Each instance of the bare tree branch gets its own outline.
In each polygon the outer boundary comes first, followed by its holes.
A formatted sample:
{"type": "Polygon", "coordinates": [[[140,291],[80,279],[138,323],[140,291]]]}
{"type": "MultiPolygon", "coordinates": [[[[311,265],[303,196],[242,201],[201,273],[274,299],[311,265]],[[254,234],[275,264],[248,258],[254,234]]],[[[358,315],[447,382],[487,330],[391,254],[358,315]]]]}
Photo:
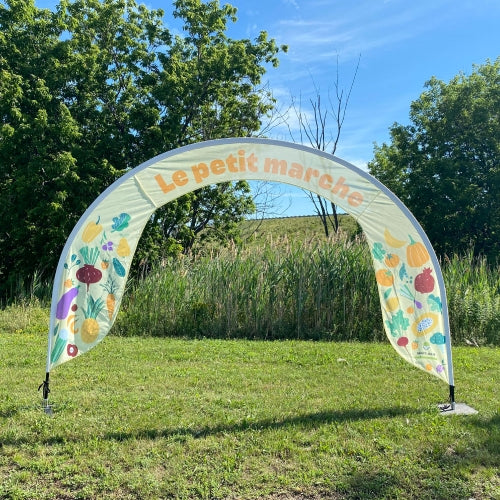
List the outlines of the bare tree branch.
{"type": "MultiPolygon", "coordinates": [[[[292,107],[299,122],[300,143],[304,143],[306,139],[312,147],[323,151],[327,151],[334,155],[337,149],[347,109],[359,68],[361,56],[359,56],[351,83],[346,94],[339,82],[339,62],[337,56],[336,69],[336,77],[333,85],[334,91],[334,97],[328,91],[328,107],[324,110],[319,89],[313,81],[316,97],[310,99],[311,117],[303,110],[300,95],[298,104],[292,100],[292,107]],[[329,117],[333,118],[334,127],[330,129],[329,117]],[[327,139],[327,132],[331,132],[331,138],[327,139]]],[[[309,191],[305,191],[312,202],[315,210],[322,223],[327,238],[330,233],[330,226],[336,234],[339,228],[337,209],[334,203],[330,202],[332,213],[329,213],[327,200],[319,195],[309,191]]],[[[294,136],[290,133],[292,140],[294,136]]]]}

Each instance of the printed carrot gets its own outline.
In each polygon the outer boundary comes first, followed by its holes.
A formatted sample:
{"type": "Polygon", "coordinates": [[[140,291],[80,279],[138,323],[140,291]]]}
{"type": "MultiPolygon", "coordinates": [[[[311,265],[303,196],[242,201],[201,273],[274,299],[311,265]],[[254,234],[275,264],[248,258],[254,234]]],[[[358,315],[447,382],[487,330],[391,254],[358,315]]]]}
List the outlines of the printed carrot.
{"type": "Polygon", "coordinates": [[[113,317],[116,305],[116,300],[115,293],[118,287],[113,279],[109,277],[105,284],[100,285],[108,292],[106,299],[106,306],[108,314],[110,321],[113,317]]]}

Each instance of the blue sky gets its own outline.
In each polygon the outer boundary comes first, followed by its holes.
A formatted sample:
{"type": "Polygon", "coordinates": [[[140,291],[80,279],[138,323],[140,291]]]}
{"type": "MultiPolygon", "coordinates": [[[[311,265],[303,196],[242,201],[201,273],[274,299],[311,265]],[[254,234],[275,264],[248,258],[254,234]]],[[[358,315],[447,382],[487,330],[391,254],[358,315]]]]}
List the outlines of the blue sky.
{"type": "MultiPolygon", "coordinates": [[[[229,29],[232,38],[255,38],[263,29],[280,44],[289,45],[288,53],[280,56],[280,66],[276,69],[270,68],[265,78],[278,101],[282,112],[286,112],[292,100],[301,98],[306,113],[308,100],[316,95],[315,86],[325,101],[333,90],[338,68],[339,86],[348,92],[359,58],[359,67],[348,106],[336,155],[363,169],[372,158],[374,142],[380,144],[389,140],[388,128],[395,122],[407,124],[410,105],[423,92],[425,82],[433,76],[447,82],[461,71],[469,75],[473,65],[496,59],[500,54],[500,0],[492,0],[234,0],[220,3],[230,3],[238,9],[238,21],[229,29]]],[[[286,210],[285,216],[314,213],[306,195],[286,186],[280,210],[286,210]]],[[[296,116],[290,112],[287,126],[278,126],[268,133],[272,138],[299,141],[296,116]]],[[[146,5],[151,8],[162,8],[166,13],[166,24],[174,27],[170,15],[172,3],[159,0],[147,0],[146,5]]],[[[53,7],[57,2],[41,0],[35,3],[40,7],[53,7]]]]}
{"type": "MultiPolygon", "coordinates": [[[[424,84],[433,76],[447,82],[460,72],[470,74],[473,64],[481,64],[500,55],[500,1],[496,0],[350,0],[235,0],[231,3],[238,8],[239,33],[252,38],[261,30],[265,30],[279,42],[289,46],[288,54],[282,54],[280,68],[268,72],[269,85],[285,110],[294,96],[295,100],[301,95],[303,104],[316,94],[315,85],[325,99],[334,89],[338,62],[339,84],[347,93],[359,58],[359,67],[348,106],[336,155],[363,169],[373,156],[373,144],[389,141],[389,128],[395,121],[407,125],[411,102],[417,99],[424,89],[424,84]]],[[[302,192],[286,189],[292,202],[285,215],[311,213],[312,205],[302,192]]],[[[290,140],[287,129],[282,127],[273,131],[276,138],[290,140]]],[[[291,124],[295,126],[292,113],[291,124]]]]}

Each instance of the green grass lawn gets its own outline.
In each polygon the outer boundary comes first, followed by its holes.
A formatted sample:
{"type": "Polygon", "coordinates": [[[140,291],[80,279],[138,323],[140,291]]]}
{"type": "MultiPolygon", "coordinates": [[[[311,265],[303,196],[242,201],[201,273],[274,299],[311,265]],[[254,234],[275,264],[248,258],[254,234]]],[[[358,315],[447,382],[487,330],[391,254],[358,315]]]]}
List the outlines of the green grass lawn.
{"type": "Polygon", "coordinates": [[[92,351],[53,370],[51,377],[53,416],[44,415],[37,387],[44,377],[46,339],[42,333],[0,333],[0,498],[61,499],[84,498],[140,499],[161,498],[295,499],[350,498],[486,499],[500,497],[499,465],[500,429],[498,389],[500,352],[498,348],[454,348],[457,400],[480,410],[475,416],[441,416],[436,405],[447,400],[448,387],[440,381],[402,361],[387,343],[268,342],[108,337],[92,351]]]}

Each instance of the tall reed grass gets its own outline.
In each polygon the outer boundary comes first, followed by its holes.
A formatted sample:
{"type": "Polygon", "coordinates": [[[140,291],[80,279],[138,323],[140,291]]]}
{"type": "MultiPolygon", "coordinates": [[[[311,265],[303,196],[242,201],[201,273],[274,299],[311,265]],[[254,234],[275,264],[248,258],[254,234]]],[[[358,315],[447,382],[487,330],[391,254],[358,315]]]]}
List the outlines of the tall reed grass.
{"type": "Polygon", "coordinates": [[[456,342],[467,342],[475,344],[489,344],[500,345],[500,266],[490,266],[485,257],[474,257],[472,253],[462,257],[454,256],[450,259],[445,259],[443,266],[443,272],[447,291],[451,333],[456,342]]]}
{"type": "Polygon", "coordinates": [[[42,276],[42,273],[36,272],[30,276],[12,276],[8,281],[2,282],[0,279],[0,308],[4,308],[10,305],[26,307],[33,305],[45,307],[50,305],[52,285],[53,281],[42,276]]]}
{"type": "MultiPolygon", "coordinates": [[[[243,249],[234,247],[191,259],[187,257],[167,262],[157,267],[145,277],[131,282],[113,332],[123,335],[179,336],[221,338],[342,340],[377,341],[385,338],[370,253],[363,242],[344,239],[328,242],[292,243],[285,238],[256,247],[243,249]]],[[[454,343],[500,344],[500,279],[498,269],[492,267],[483,259],[476,259],[470,255],[462,258],[456,256],[443,262],[443,271],[448,293],[451,329],[454,343]]]]}
{"type": "Polygon", "coordinates": [[[378,297],[369,254],[363,244],[345,240],[329,243],[291,243],[285,239],[261,247],[243,250],[234,248],[191,260],[185,259],[169,262],[166,266],[158,267],[145,278],[132,284],[122,308],[123,312],[114,330],[123,335],[142,333],[157,336],[171,335],[224,338],[276,339],[294,338],[298,339],[377,340],[383,338],[378,297]]]}
{"type": "MultiPolygon", "coordinates": [[[[291,243],[285,235],[251,247],[223,249],[195,257],[184,257],[159,264],[146,276],[129,280],[123,303],[112,333],[126,335],[267,339],[306,339],[376,341],[385,339],[371,257],[363,241],[344,238],[329,242],[315,238],[308,242],[291,243]]],[[[468,255],[443,259],[442,266],[447,292],[452,340],[454,344],[500,345],[500,266],[489,264],[486,259],[468,255]]],[[[20,280],[9,295],[9,300],[0,301],[0,331],[41,331],[47,329],[51,284],[36,275],[30,280],[20,280]]]]}

